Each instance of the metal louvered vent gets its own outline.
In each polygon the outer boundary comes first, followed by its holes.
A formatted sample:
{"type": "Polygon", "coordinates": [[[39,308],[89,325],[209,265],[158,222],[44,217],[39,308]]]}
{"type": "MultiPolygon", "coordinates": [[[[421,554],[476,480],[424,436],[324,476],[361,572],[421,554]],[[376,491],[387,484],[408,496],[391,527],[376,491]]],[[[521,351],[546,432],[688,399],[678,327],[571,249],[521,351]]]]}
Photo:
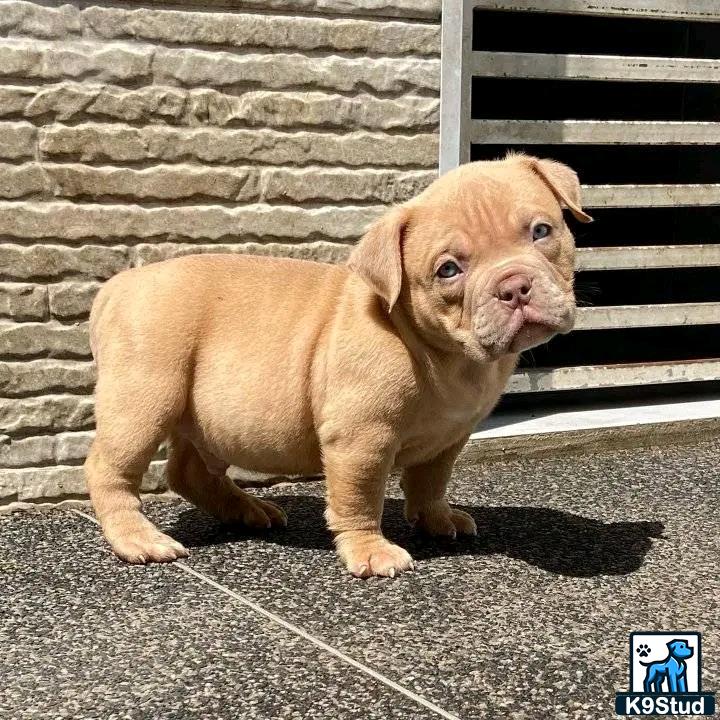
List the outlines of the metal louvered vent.
{"type": "Polygon", "coordinates": [[[517,393],[720,381],[720,110],[720,0],[626,0],[445,0],[443,10],[441,121],[441,173],[465,161],[498,158],[511,148],[565,162],[578,171],[584,184],[583,201],[597,221],[590,226],[573,227],[579,249],[577,283],[579,306],[576,333],[556,338],[523,360],[508,390],[517,393]]]}

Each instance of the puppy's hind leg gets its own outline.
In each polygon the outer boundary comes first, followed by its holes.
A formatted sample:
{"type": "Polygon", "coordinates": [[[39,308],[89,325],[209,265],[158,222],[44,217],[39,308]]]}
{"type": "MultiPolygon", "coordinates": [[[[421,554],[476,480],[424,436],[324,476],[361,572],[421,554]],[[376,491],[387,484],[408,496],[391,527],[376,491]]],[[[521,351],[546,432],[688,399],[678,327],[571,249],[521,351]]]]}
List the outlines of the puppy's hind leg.
{"type": "Polygon", "coordinates": [[[130,563],[169,562],[188,555],[187,550],[179,543],[161,532],[142,514],[139,492],[143,474],[158,446],[182,411],[185,400],[185,381],[182,373],[162,370],[154,372],[146,365],[133,361],[115,364],[113,374],[107,376],[100,371],[96,394],[97,434],[85,464],[86,478],[93,506],[106,538],[117,556],[130,563]]]}
{"type": "Polygon", "coordinates": [[[230,523],[240,523],[250,528],[261,529],[287,525],[287,518],[283,510],[272,502],[255,497],[245,492],[224,474],[228,467],[210,458],[204,459],[196,447],[188,440],[177,433],[172,433],[168,463],[168,483],[173,490],[190,502],[222,521],[230,523]]]}

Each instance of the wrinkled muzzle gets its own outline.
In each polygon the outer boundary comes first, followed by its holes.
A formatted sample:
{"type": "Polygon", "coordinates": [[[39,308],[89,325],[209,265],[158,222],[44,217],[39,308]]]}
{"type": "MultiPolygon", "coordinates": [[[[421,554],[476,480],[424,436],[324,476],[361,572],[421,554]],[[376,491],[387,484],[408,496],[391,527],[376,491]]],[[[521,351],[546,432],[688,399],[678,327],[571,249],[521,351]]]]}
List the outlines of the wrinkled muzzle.
{"type": "Polygon", "coordinates": [[[472,294],[472,323],[474,336],[482,349],[492,358],[509,353],[518,353],[548,341],[555,334],[569,332],[573,327],[575,319],[575,299],[571,284],[549,269],[525,262],[492,270],[479,280],[472,294]]]}

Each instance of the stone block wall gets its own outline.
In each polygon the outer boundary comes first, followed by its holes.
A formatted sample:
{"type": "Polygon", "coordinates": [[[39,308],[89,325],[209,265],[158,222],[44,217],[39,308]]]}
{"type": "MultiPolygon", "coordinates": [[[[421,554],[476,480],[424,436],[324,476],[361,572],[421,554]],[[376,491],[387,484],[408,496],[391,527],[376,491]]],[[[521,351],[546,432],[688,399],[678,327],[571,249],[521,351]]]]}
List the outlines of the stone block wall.
{"type": "MultiPolygon", "coordinates": [[[[93,368],[86,331],[89,307],[100,283],[123,269],[186,253],[224,251],[285,255],[339,262],[368,225],[389,204],[410,198],[435,178],[438,148],[440,0],[207,0],[196,5],[182,2],[58,3],[0,0],[0,504],[77,497],[86,494],[81,468],[93,431],[93,368]]],[[[162,462],[156,462],[146,478],[145,490],[162,488],[162,462]]]]}

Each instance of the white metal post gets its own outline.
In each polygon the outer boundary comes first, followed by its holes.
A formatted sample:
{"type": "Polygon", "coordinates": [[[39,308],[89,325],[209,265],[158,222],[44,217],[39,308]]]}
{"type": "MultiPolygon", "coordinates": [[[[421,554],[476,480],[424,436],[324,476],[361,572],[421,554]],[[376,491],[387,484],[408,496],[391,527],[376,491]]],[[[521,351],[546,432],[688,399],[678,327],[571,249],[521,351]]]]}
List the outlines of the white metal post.
{"type": "Polygon", "coordinates": [[[441,94],[440,131],[440,147],[439,170],[441,175],[470,159],[469,133],[470,115],[471,76],[469,71],[472,48],[472,16],[474,3],[470,0],[443,0],[442,17],[441,94]]]}

